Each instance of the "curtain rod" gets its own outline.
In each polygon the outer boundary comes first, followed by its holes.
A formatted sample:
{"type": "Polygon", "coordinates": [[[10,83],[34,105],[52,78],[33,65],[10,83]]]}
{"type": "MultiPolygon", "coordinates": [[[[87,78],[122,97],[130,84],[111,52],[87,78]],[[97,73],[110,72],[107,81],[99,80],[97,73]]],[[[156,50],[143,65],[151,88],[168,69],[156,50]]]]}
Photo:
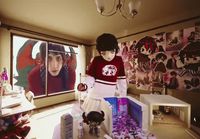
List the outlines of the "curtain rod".
{"type": "Polygon", "coordinates": [[[5,28],[9,30],[13,30],[20,31],[22,32],[31,34],[40,36],[49,38],[58,40],[63,41],[67,42],[65,43],[72,46],[76,46],[77,48],[77,45],[83,45],[88,46],[88,44],[86,44],[75,41],[63,38],[51,35],[50,35],[43,33],[30,30],[19,27],[14,26],[6,24],[5,24],[0,21],[0,27],[5,28]]]}
{"type": "Polygon", "coordinates": [[[197,16],[185,19],[174,22],[167,24],[155,27],[141,31],[127,35],[121,37],[117,37],[117,39],[120,39],[132,36],[143,33],[158,29],[173,25],[185,22],[192,20],[194,20],[200,18],[200,14],[199,16],[197,16]]]}

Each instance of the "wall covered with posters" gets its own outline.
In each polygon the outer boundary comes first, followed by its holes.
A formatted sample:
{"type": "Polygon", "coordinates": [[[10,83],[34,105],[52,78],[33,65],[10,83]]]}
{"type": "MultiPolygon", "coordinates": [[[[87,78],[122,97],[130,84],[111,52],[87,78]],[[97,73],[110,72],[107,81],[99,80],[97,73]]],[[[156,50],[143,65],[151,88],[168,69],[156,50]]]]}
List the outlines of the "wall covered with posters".
{"type": "Polygon", "coordinates": [[[192,27],[173,31],[171,32],[161,32],[156,34],[152,36],[146,36],[138,40],[134,40],[126,42],[119,43],[120,50],[118,55],[121,55],[125,65],[126,73],[128,80],[130,84],[135,84],[138,89],[148,90],[152,90],[153,87],[161,87],[165,86],[170,89],[174,89],[192,91],[200,91],[200,24],[192,27]]]}

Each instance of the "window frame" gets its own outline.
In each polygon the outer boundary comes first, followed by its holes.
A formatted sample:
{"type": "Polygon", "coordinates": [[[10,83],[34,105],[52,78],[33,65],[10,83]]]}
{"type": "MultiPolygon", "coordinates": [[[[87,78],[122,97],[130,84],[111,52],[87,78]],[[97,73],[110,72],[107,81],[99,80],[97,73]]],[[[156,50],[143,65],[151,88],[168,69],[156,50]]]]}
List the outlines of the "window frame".
{"type": "MultiPolygon", "coordinates": [[[[22,35],[17,33],[11,33],[11,61],[10,76],[11,74],[10,79],[10,81],[14,89],[16,87],[18,90],[19,88],[18,89],[16,84],[15,86],[14,79],[15,75],[14,74],[14,65],[16,68],[17,64],[15,66],[14,63],[14,57],[18,57],[17,56],[17,53],[16,56],[14,56],[14,49],[15,51],[14,47],[15,47],[14,41],[14,37],[18,37],[27,38],[27,40],[32,39],[38,41],[42,41],[47,43],[47,48],[49,43],[55,43],[59,45],[63,45],[65,48],[68,47],[68,50],[71,46],[74,50],[74,48],[79,48],[77,47],[79,46],[75,45],[64,43],[59,42],[46,39],[41,38],[39,37],[35,37],[26,35],[22,35]]],[[[58,92],[48,94],[48,93],[46,88],[48,83],[47,84],[47,79],[45,85],[46,86],[45,89],[44,95],[36,96],[35,97],[36,99],[39,98],[49,97],[63,94],[75,92],[75,85],[74,83],[74,88],[73,90],[69,90],[58,92]]],[[[78,56],[77,55],[79,54],[75,53],[76,55],[76,61],[77,63],[77,58],[78,56]]],[[[46,76],[47,74],[47,67],[46,69],[46,76]]],[[[77,77],[76,69],[75,72],[75,73],[77,77]]],[[[45,60],[46,62],[47,60],[47,56],[45,60]]],[[[46,48],[46,52],[47,54],[47,50],[46,48]]],[[[47,78],[47,77],[48,76],[44,77],[47,78]]],[[[76,80],[75,81],[76,83],[76,80]]]]}

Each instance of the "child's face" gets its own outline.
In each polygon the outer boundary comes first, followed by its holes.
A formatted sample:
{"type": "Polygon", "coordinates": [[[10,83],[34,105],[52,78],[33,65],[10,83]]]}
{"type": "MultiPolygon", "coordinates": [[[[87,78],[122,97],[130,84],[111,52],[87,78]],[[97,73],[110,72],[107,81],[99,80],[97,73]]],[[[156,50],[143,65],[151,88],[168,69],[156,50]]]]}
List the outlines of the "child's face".
{"type": "Polygon", "coordinates": [[[48,56],[48,69],[49,73],[53,76],[57,76],[59,74],[62,67],[63,63],[62,55],[61,54],[49,53],[48,56]]]}
{"type": "Polygon", "coordinates": [[[103,58],[104,60],[108,61],[112,61],[114,59],[116,52],[115,50],[112,50],[108,51],[101,51],[100,54],[103,58]]]}

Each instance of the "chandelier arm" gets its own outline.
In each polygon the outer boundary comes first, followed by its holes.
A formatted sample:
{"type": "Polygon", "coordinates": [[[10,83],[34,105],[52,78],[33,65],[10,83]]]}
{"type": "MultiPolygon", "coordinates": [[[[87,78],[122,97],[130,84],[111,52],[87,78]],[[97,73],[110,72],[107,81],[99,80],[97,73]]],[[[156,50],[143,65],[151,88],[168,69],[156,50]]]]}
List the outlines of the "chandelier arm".
{"type": "Polygon", "coordinates": [[[117,7],[116,5],[116,1],[118,0],[114,0],[114,3],[112,8],[109,12],[105,13],[103,13],[103,10],[100,14],[103,16],[111,16],[115,14],[116,14],[116,13],[119,8],[118,6],[120,2],[120,0],[118,2],[117,7]]]}
{"type": "Polygon", "coordinates": [[[126,19],[130,20],[134,18],[138,13],[138,9],[140,8],[141,2],[140,0],[135,0],[135,2],[131,1],[129,1],[127,6],[126,5],[127,3],[126,2],[128,1],[124,0],[114,0],[114,2],[113,6],[109,12],[105,12],[105,7],[103,6],[98,6],[98,0],[95,1],[97,1],[96,5],[97,5],[98,12],[103,16],[111,16],[117,13],[118,9],[119,11],[121,16],[126,19]],[[130,10],[128,12],[127,8],[128,9],[130,10]],[[128,8],[126,7],[128,6],[128,8]]]}
{"type": "Polygon", "coordinates": [[[123,0],[122,2],[123,4],[119,9],[121,16],[126,19],[130,20],[134,18],[135,16],[136,14],[137,16],[137,12],[138,13],[136,9],[132,9],[132,11],[128,13],[127,10],[126,10],[124,5],[126,0],[123,0]]]}
{"type": "Polygon", "coordinates": [[[120,7],[119,12],[120,10],[120,15],[124,18],[128,20],[135,18],[133,17],[135,16],[128,16],[128,14],[124,15],[122,10],[121,9],[120,7]],[[126,15],[127,15],[127,16],[126,17],[126,15]]]}
{"type": "Polygon", "coordinates": [[[112,12],[114,13],[108,13],[106,14],[102,12],[103,13],[99,13],[103,16],[111,16],[115,14],[116,14],[117,11],[112,12]]]}

